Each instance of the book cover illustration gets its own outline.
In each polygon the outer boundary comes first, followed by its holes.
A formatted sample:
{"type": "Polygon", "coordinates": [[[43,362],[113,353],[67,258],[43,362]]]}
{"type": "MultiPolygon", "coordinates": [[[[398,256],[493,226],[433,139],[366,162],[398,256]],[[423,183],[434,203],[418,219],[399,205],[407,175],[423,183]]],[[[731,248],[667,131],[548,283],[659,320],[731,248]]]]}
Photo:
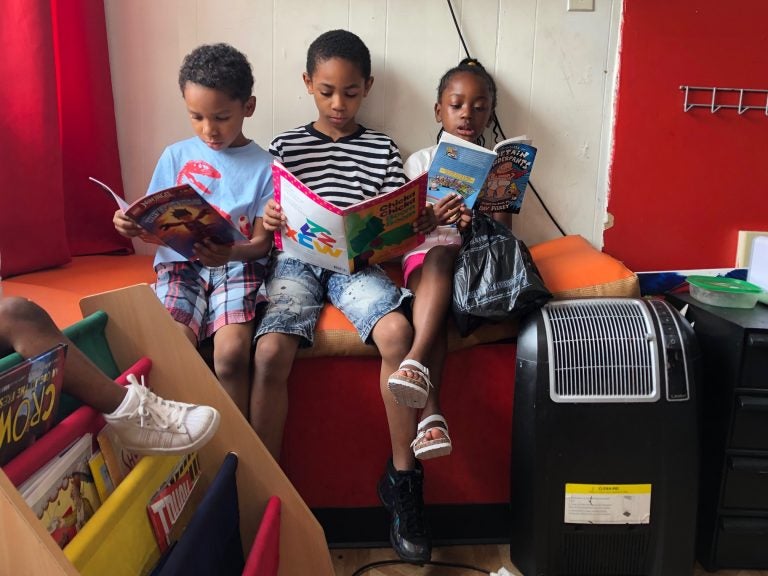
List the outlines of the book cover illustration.
{"type": "Polygon", "coordinates": [[[89,178],[109,193],[126,216],[171,248],[188,259],[194,259],[194,245],[208,239],[218,244],[231,245],[235,243],[245,243],[249,240],[230,219],[228,215],[221,212],[188,184],[172,187],[149,194],[128,205],[112,190],[108,186],[93,178],[89,178]]]}
{"type": "Polygon", "coordinates": [[[20,488],[23,497],[60,547],[64,548],[92,516],[101,504],[90,470],[88,462],[91,457],[93,436],[89,433],[84,435],[47,465],[20,488]]]}
{"type": "Polygon", "coordinates": [[[151,498],[147,506],[147,513],[161,553],[165,551],[170,545],[169,536],[176,525],[189,500],[200,477],[200,466],[197,453],[193,452],[182,457],[168,478],[151,498]]]}
{"type": "Polygon", "coordinates": [[[476,208],[486,213],[499,212],[519,213],[530,176],[537,149],[531,145],[529,141],[520,139],[510,139],[496,145],[494,149],[497,154],[492,166],[479,195],[476,208]]]}
{"type": "Polygon", "coordinates": [[[114,486],[105,461],[102,451],[98,449],[89,460],[89,466],[99,498],[103,502],[114,490],[114,486]]]}
{"type": "Polygon", "coordinates": [[[101,452],[112,483],[113,487],[117,487],[124,478],[135,466],[141,458],[141,456],[127,450],[124,446],[119,436],[110,424],[106,424],[97,435],[97,442],[101,452]]]}
{"type": "Polygon", "coordinates": [[[342,209],[327,202],[299,181],[278,162],[273,162],[274,196],[286,218],[286,225],[275,233],[275,246],[291,256],[311,264],[344,274],[351,274],[366,266],[395,258],[423,243],[424,235],[414,231],[413,226],[426,204],[426,173],[395,190],[342,209]]]}
{"type": "Polygon", "coordinates": [[[62,388],[66,350],[66,345],[61,344],[37,356],[26,360],[0,374],[0,466],[5,464],[27,447],[50,428],[56,416],[62,388]]]}
{"type": "Polygon", "coordinates": [[[473,143],[466,141],[446,132],[443,132],[428,171],[428,182],[427,201],[435,203],[448,194],[457,193],[462,196],[465,204],[468,208],[472,208],[482,188],[496,156],[495,152],[473,143]]]}

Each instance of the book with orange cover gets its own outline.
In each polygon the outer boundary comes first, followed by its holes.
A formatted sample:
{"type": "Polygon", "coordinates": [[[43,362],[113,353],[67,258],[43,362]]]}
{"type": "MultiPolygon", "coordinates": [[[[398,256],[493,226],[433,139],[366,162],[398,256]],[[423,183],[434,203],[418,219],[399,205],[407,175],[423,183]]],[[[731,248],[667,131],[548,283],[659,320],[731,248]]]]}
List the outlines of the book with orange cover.
{"type": "Polygon", "coordinates": [[[193,245],[208,239],[218,244],[248,243],[247,239],[230,219],[187,184],[156,191],[128,204],[105,184],[94,178],[89,178],[111,195],[125,215],[143,228],[150,234],[183,256],[190,259],[194,258],[193,245]]]}

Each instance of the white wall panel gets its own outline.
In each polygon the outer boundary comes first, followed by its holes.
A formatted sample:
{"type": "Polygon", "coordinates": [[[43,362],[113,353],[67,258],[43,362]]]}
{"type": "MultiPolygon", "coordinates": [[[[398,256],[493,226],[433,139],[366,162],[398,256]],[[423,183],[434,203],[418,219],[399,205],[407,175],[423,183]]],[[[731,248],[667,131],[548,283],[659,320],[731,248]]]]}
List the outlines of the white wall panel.
{"type": "MultiPolygon", "coordinates": [[[[374,86],[358,118],[365,125],[388,132],[400,146],[403,156],[432,143],[439,128],[432,115],[436,88],[442,73],[465,56],[445,0],[195,0],[105,0],[113,83],[124,184],[129,200],[143,194],[162,147],[191,133],[175,81],[182,57],[200,43],[228,41],[246,54],[254,67],[257,110],[245,127],[247,134],[265,148],[274,134],[314,119],[317,111],[301,80],[308,44],[324,30],[347,27],[361,36],[371,50],[374,86]]],[[[452,0],[469,50],[493,73],[499,87],[498,117],[507,136],[529,133],[539,150],[532,180],[567,232],[582,235],[601,247],[609,154],[613,79],[621,0],[596,0],[595,12],[566,12],[566,0],[452,0]]],[[[514,231],[530,244],[559,235],[529,189],[521,214],[515,218],[514,231]]]]}

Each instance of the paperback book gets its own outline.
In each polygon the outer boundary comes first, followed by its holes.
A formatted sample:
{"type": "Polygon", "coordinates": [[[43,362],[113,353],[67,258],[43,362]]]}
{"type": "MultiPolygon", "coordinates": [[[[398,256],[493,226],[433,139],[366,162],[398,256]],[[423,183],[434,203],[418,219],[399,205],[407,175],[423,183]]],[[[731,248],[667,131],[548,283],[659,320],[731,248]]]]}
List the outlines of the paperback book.
{"type": "Polygon", "coordinates": [[[91,457],[93,436],[88,432],[48,463],[19,487],[21,494],[54,539],[63,549],[91,517],[101,504],[89,466],[89,461],[91,457]]]}
{"type": "Polygon", "coordinates": [[[170,536],[190,499],[200,476],[200,466],[197,453],[193,452],[182,457],[168,478],[151,498],[147,506],[147,511],[150,522],[161,553],[165,551],[171,543],[170,536]]]}
{"type": "Polygon", "coordinates": [[[113,488],[118,486],[129,472],[133,469],[141,457],[125,448],[119,436],[115,430],[110,424],[106,424],[97,435],[97,441],[113,488]]]}
{"type": "Polygon", "coordinates": [[[126,216],[163,243],[188,259],[194,259],[194,245],[208,239],[218,244],[231,245],[237,243],[247,243],[248,239],[230,219],[187,184],[164,189],[147,195],[129,204],[119,196],[107,185],[94,178],[89,179],[107,191],[126,216]]]}
{"type": "Polygon", "coordinates": [[[273,162],[274,197],[286,218],[286,225],[280,230],[275,231],[275,246],[294,258],[343,274],[352,274],[366,266],[396,258],[424,242],[424,235],[415,231],[413,226],[426,204],[426,173],[395,190],[345,208],[339,208],[326,201],[303,184],[278,162],[273,162]]]}
{"type": "Polygon", "coordinates": [[[50,428],[56,417],[63,381],[64,365],[67,345],[61,344],[37,356],[25,360],[0,374],[0,466],[4,465],[27,447],[50,428]]]}
{"type": "Polygon", "coordinates": [[[484,212],[519,212],[535,156],[536,150],[525,136],[511,138],[498,143],[490,150],[447,133],[443,132],[428,172],[428,201],[434,203],[449,194],[458,193],[463,197],[465,205],[470,208],[475,207],[484,212]]]}

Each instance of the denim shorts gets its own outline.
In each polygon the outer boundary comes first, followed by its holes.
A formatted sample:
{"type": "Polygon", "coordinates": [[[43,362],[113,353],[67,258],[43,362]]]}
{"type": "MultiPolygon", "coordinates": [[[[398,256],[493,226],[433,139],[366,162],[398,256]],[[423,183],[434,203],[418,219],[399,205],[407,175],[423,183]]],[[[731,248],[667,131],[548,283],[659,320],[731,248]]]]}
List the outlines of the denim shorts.
{"type": "Polygon", "coordinates": [[[216,267],[207,267],[194,261],[159,263],[155,268],[157,275],[157,281],[154,288],[158,297],[176,321],[189,327],[195,334],[199,342],[211,336],[224,325],[250,322],[255,318],[258,305],[266,299],[258,292],[265,274],[265,265],[255,261],[245,262],[233,261],[224,266],[216,267]]]}
{"type": "Polygon", "coordinates": [[[266,293],[269,303],[256,331],[256,339],[267,333],[279,333],[296,335],[302,338],[301,347],[311,346],[317,320],[327,297],[328,301],[340,310],[355,327],[363,342],[368,343],[372,329],[383,316],[399,308],[402,303],[411,297],[410,291],[397,286],[379,266],[369,266],[352,275],[345,275],[307,264],[278,252],[262,289],[266,293]]]}

